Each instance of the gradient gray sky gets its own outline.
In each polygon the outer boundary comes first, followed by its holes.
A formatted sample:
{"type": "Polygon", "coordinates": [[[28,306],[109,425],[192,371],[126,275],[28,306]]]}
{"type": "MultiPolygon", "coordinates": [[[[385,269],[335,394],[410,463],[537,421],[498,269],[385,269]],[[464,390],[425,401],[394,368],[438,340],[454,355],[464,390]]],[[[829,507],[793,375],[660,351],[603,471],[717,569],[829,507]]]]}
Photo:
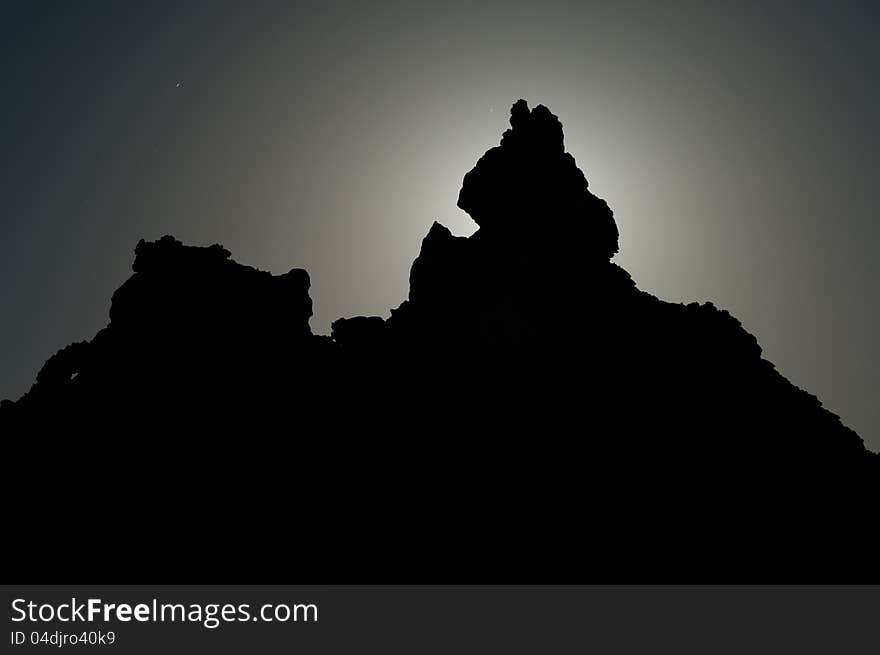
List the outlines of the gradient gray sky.
{"type": "MultiPolygon", "coordinates": [[[[311,273],[315,332],[327,333],[332,319],[359,314],[385,314],[406,296],[409,267],[433,219],[467,235],[476,227],[455,205],[462,177],[506,129],[509,105],[518,98],[548,105],[563,121],[567,145],[598,195],[610,202],[621,233],[620,262],[643,288],[669,301],[712,301],[737,315],[788,379],[814,393],[876,450],[880,449],[880,358],[877,290],[880,268],[875,200],[880,106],[878,7],[869,3],[661,3],[657,2],[203,3],[153,2],[136,9],[131,2],[4,2],[0,14],[3,79],[0,250],[0,397],[17,397],[27,389],[45,358],[72,341],[90,338],[106,323],[111,294],[128,276],[136,240],[170,233],[191,244],[223,243],[238,261],[278,273],[301,266],[311,273]]],[[[547,307],[547,320],[563,323],[565,316],[547,307]]]]}

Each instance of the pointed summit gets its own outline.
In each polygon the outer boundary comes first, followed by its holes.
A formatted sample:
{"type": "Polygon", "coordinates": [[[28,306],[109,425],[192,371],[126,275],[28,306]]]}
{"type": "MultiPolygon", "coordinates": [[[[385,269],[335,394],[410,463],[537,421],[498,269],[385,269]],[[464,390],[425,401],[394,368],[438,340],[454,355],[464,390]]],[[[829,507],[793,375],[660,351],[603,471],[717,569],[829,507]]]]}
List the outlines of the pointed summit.
{"type": "Polygon", "coordinates": [[[591,258],[611,258],[618,250],[618,232],[611,210],[605,202],[590,192],[586,178],[571,155],[565,152],[563,129],[560,120],[546,107],[540,104],[531,111],[526,101],[521,99],[511,107],[510,128],[504,132],[500,145],[487,151],[464,178],[457,205],[469,214],[478,225],[496,238],[526,238],[530,242],[550,242],[555,247],[571,248],[591,258]]]}
{"type": "Polygon", "coordinates": [[[562,125],[558,118],[545,105],[539,105],[533,110],[529,110],[527,102],[521,98],[511,108],[510,124],[512,129],[506,130],[502,136],[501,145],[511,147],[528,147],[534,149],[544,149],[557,155],[564,153],[564,139],[562,125]]]}

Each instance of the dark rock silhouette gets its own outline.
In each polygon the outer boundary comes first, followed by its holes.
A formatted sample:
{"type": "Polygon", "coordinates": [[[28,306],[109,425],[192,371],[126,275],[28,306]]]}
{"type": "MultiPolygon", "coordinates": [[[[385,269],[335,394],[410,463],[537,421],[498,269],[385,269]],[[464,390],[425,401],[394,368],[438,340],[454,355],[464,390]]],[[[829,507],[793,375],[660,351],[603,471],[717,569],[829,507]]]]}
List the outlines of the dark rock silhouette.
{"type": "Polygon", "coordinates": [[[879,577],[872,566],[880,459],[813,396],[789,383],[761,354],[759,343],[730,314],[710,304],[669,304],[639,290],[627,273],[609,260],[618,251],[618,233],[609,206],[590,192],[584,175],[564,148],[561,122],[546,108],[519,101],[512,107],[510,128],[465,177],[458,203],[481,227],[465,239],[434,223],[411,270],[409,297],[388,317],[339,318],[329,338],[310,334],[309,276],[299,269],[278,277],[234,263],[222,247],[190,248],[169,237],[137,245],[133,276],[114,294],[109,325],[90,341],[67,346],[46,363],[31,390],[16,403],[4,402],[0,418],[15,463],[12,485],[29,489],[18,520],[58,519],[58,492],[75,493],[74,515],[87,521],[70,535],[77,561],[51,559],[56,543],[48,529],[23,536],[21,558],[51,572],[180,573],[216,579],[341,581],[592,582],[867,582],[879,577]]]}
{"type": "Polygon", "coordinates": [[[606,203],[588,191],[588,182],[572,156],[564,151],[562,124],[543,104],[530,111],[525,100],[520,100],[512,106],[510,123],[512,127],[504,133],[500,146],[491,149],[482,156],[474,169],[465,176],[457,205],[467,212],[480,227],[484,237],[500,243],[512,240],[525,240],[535,247],[548,247],[557,251],[571,247],[579,256],[589,258],[600,257],[609,258],[618,252],[618,232],[611,212],[606,203]],[[536,230],[535,225],[543,219],[549,221],[547,226],[536,230]]]}
{"type": "Polygon", "coordinates": [[[275,393],[272,384],[277,378],[298,375],[289,386],[302,389],[308,385],[305,374],[327,340],[312,335],[308,322],[312,312],[309,275],[298,268],[278,277],[233,262],[228,251],[217,245],[206,248],[185,246],[168,235],[155,243],[139,242],[135,250],[134,274],[113,294],[109,325],[91,341],[71,345],[53,356],[38,374],[36,382],[10,415],[25,414],[28,427],[54,427],[58,410],[100,430],[129,429],[117,422],[121,415],[139,416],[141,421],[174,417],[212,415],[223,402],[237,403],[275,393]]]}

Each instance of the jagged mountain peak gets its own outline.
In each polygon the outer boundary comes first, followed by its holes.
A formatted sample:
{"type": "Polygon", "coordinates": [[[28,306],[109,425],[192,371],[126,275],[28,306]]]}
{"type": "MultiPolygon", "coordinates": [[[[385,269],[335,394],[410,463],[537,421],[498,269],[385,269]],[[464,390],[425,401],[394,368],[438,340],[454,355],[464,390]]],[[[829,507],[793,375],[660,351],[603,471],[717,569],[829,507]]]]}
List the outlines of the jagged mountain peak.
{"type": "MultiPolygon", "coordinates": [[[[756,340],[734,317],[710,303],[670,304],[638,289],[626,271],[609,260],[617,250],[617,228],[608,205],[590,192],[584,175],[564,146],[561,122],[545,107],[518,101],[511,110],[511,127],[465,176],[458,202],[481,227],[470,237],[457,237],[439,223],[433,224],[411,269],[409,296],[390,316],[338,319],[330,337],[311,334],[310,276],[299,268],[278,276],[238,264],[222,246],[188,247],[171,237],[137,244],[133,275],[114,293],[110,324],[89,341],[67,347],[48,360],[28,395],[0,406],[0,430],[12,445],[11,462],[36,462],[48,482],[21,504],[23,525],[76,483],[87,497],[107,497],[106,488],[123,488],[112,476],[124,471],[126,486],[151,489],[159,515],[132,512],[124,494],[107,511],[119,542],[134,543],[144,533],[201,544],[225,567],[233,560],[267,568],[306,560],[321,573],[356,561],[386,571],[500,573],[536,579],[550,571],[577,580],[596,567],[620,580],[667,580],[671,571],[698,579],[790,579],[792,574],[836,582],[866,567],[870,554],[859,550],[876,538],[873,522],[880,457],[868,452],[859,436],[766,361],[756,340]],[[234,490],[259,491],[258,496],[225,492],[220,514],[200,524],[184,498],[234,490]],[[283,526],[284,539],[259,538],[269,526],[283,526]],[[313,503],[289,502],[309,489],[316,491],[313,503]],[[222,536],[206,540],[202,525],[214,526],[222,536]],[[310,538],[289,540],[288,527],[310,538]]],[[[175,549],[157,548],[123,562],[134,575],[143,561],[164,568],[188,564],[175,549]]],[[[28,552],[44,566],[55,558],[56,534],[29,535],[28,552]]],[[[88,530],[69,534],[80,563],[99,553],[88,530]]],[[[33,467],[23,466],[13,484],[31,490],[33,467]]]]}
{"type": "Polygon", "coordinates": [[[543,104],[530,110],[525,100],[518,100],[511,108],[510,129],[506,130],[499,145],[487,151],[464,177],[457,205],[469,214],[477,224],[498,239],[525,241],[560,251],[564,256],[574,250],[589,259],[608,259],[618,252],[618,230],[611,210],[605,202],[589,191],[588,182],[572,156],[564,150],[563,128],[558,118],[543,104]]]}

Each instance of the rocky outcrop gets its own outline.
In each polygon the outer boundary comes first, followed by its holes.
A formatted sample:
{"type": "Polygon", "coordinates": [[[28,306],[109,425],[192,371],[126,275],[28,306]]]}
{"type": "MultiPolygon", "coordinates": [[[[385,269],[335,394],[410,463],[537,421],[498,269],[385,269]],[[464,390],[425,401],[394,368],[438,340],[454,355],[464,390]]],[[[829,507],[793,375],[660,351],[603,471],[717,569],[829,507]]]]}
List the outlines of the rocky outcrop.
{"type": "Polygon", "coordinates": [[[135,249],[134,274],[113,294],[109,324],[89,342],[78,343],[61,350],[47,361],[29,392],[7,411],[10,419],[48,428],[63,415],[66,421],[82,421],[94,431],[136,430],[145,422],[173,423],[185,418],[207,422],[229,403],[236,407],[256,393],[273,393],[280,379],[288,379],[311,360],[327,339],[313,336],[308,323],[312,313],[308,273],[298,268],[278,277],[231,261],[229,251],[218,245],[203,248],[184,245],[169,235],[153,243],[141,240],[135,249]],[[142,417],[133,426],[126,420],[129,415],[142,417]]]}
{"type": "Polygon", "coordinates": [[[618,250],[618,232],[609,206],[590,192],[587,181],[564,146],[562,124],[547,108],[519,101],[512,107],[510,128],[465,177],[458,202],[480,227],[471,237],[457,237],[435,222],[411,268],[409,296],[388,317],[339,318],[329,338],[310,334],[309,275],[297,269],[279,277],[234,263],[223,247],[193,248],[169,238],[137,244],[133,276],[114,294],[109,325],[92,340],[65,348],[47,362],[30,392],[0,412],[7,434],[54,433],[44,441],[13,437],[20,458],[32,458],[37,447],[55,474],[43,487],[48,494],[67,479],[65,464],[77,461],[91,485],[141,485],[163,500],[163,511],[135,515],[117,506],[114,529],[141,550],[144,525],[156,539],[179,533],[194,543],[245,553],[248,565],[276,573],[305,558],[327,576],[409,572],[441,579],[560,581],[866,581],[880,463],[859,438],[813,396],[791,384],[763,357],[759,344],[732,315],[710,303],[668,304],[638,289],[628,273],[610,260],[618,250]],[[168,508],[185,493],[202,499],[208,493],[224,494],[220,508],[200,504],[200,527],[191,526],[193,513],[168,508]],[[110,452],[113,469],[98,466],[110,452]]]}
{"type": "Polygon", "coordinates": [[[618,252],[618,232],[609,205],[588,191],[588,182],[572,156],[564,150],[562,124],[543,104],[530,111],[525,100],[518,100],[511,109],[510,128],[504,133],[500,145],[486,152],[471,171],[465,175],[457,205],[469,214],[485,233],[498,240],[525,240],[532,250],[550,247],[556,256],[574,253],[585,260],[608,259],[618,252]]]}

